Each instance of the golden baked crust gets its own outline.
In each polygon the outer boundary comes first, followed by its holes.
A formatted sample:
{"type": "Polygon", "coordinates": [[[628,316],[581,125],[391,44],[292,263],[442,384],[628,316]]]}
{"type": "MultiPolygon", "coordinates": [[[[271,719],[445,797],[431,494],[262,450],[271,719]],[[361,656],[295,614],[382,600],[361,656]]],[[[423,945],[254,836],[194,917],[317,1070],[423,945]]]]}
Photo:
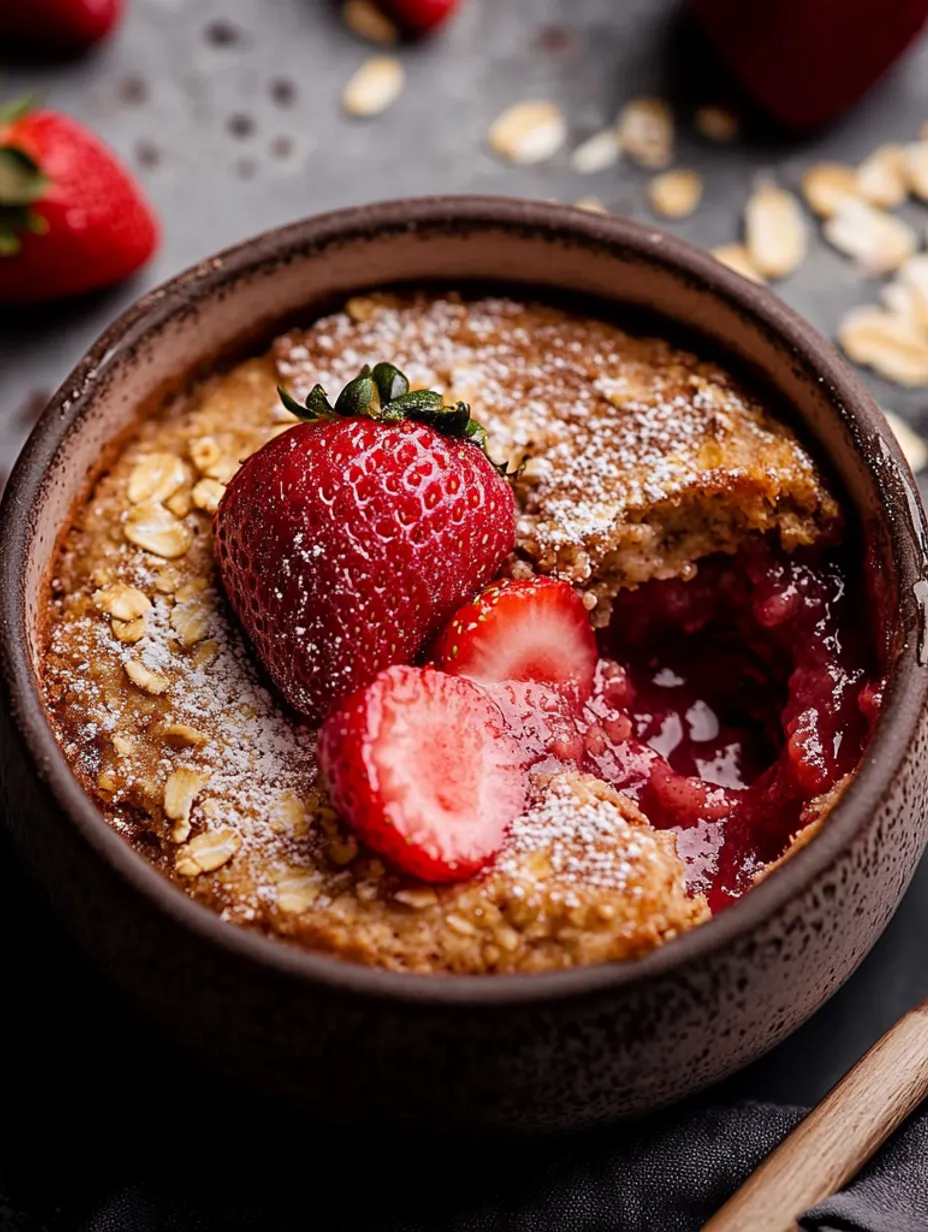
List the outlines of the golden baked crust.
{"type": "Polygon", "coordinates": [[[659,339],[631,337],[611,324],[551,307],[496,298],[467,301],[452,295],[438,299],[380,294],[349,301],[348,311],[279,338],[273,350],[281,377],[303,397],[317,380],[335,390],[364,364],[389,355],[417,385],[443,389],[448,399],[470,402],[474,416],[486,425],[495,455],[527,464],[519,483],[518,550],[536,571],[556,573],[598,599],[597,624],[607,619],[610,599],[620,587],[656,578],[692,576],[696,559],[718,551],[734,552],[748,534],[776,531],[787,549],[816,541],[840,514],[816,467],[788,427],[771,416],[723,370],[659,339]]]}
{"type": "Polygon", "coordinates": [[[468,972],[545,969],[638,956],[708,916],[704,898],[688,896],[673,835],[654,830],[632,802],[596,779],[568,773],[534,781],[531,802],[492,869],[464,884],[436,889],[398,877],[362,850],[332,811],[317,776],[314,731],[273,697],[216,584],[211,537],[212,512],[240,461],[294,422],[275,394],[278,379],[302,393],[318,379],[333,392],[367,360],[396,359],[416,385],[443,385],[449,395],[469,399],[488,425],[496,452],[532,455],[520,485],[519,556],[512,569],[556,569],[605,605],[617,585],[692,571],[698,555],[733,546],[748,533],[776,528],[787,545],[809,541],[837,517],[837,507],[796,439],[718,370],[657,341],[635,341],[608,324],[504,300],[376,296],[350,302],[349,310],[281,339],[270,354],[218,375],[142,424],[77,515],[63,544],[49,606],[45,693],[53,725],[74,772],[120,833],[185,891],[232,922],[361,962],[412,971],[468,972]]]}

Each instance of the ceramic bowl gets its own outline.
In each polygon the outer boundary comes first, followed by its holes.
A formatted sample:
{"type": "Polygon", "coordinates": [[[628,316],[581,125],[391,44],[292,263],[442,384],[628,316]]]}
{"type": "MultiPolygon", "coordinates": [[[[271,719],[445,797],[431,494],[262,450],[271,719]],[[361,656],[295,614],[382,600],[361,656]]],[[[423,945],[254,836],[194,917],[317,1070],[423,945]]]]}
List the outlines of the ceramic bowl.
{"type": "Polygon", "coordinates": [[[0,630],[2,641],[4,787],[12,835],[25,863],[92,958],[163,1031],[229,1073],[327,1118],[484,1131],[574,1128],[650,1109],[717,1080],[775,1045],[828,998],[868,952],[900,900],[926,842],[928,547],[918,491],[885,421],[854,373],[813,329],[775,297],[687,245],[641,225],[549,204],[489,198],[434,198],[340,211],[275,230],[214,257],[149,294],[120,318],[92,348],[46,409],[11,477],[0,515],[0,630]],[[136,415],[218,359],[261,346],[283,322],[308,318],[357,292],[397,282],[461,284],[478,279],[538,293],[591,297],[675,333],[682,331],[778,398],[839,484],[867,539],[885,588],[889,683],[881,716],[857,777],[817,837],[726,913],[639,960],[535,975],[442,977],[408,976],[343,964],[228,925],[166,881],[111,830],[72,776],[48,725],[39,692],[42,598],[57,545],[72,510],[136,415]]]}

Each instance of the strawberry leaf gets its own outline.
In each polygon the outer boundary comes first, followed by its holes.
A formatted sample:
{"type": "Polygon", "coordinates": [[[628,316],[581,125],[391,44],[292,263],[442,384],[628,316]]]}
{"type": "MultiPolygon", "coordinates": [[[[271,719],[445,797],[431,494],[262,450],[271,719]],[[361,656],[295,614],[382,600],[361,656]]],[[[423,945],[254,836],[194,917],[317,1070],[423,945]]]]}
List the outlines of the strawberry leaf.
{"type": "Polygon", "coordinates": [[[448,406],[439,392],[425,389],[409,390],[409,380],[394,364],[382,361],[372,368],[366,364],[357,376],[345,385],[333,407],[321,385],[317,384],[307,397],[304,408],[283,388],[278,385],[278,393],[285,407],[304,421],[336,416],[369,418],[383,424],[395,424],[407,419],[424,424],[447,438],[462,440],[479,448],[502,476],[511,477],[507,464],[494,463],[487,452],[487,433],[479,422],[471,418],[469,405],[461,402],[448,406]]]}
{"type": "Polygon", "coordinates": [[[301,405],[283,386],[277,386],[277,391],[281,401],[288,411],[304,421],[313,421],[317,419],[333,418],[334,412],[321,386],[317,383],[306,398],[305,405],[301,405]]]}
{"type": "Polygon", "coordinates": [[[370,367],[365,365],[360,374],[344,387],[334,405],[335,413],[345,417],[360,416],[377,419],[377,413],[380,409],[380,400],[377,387],[371,375],[370,367]]]}
{"type": "MultiPolygon", "coordinates": [[[[318,418],[330,416],[335,412],[329,401],[322,386],[317,383],[311,390],[305,401],[305,410],[310,413],[311,417],[318,418]]],[[[302,417],[307,418],[305,412],[302,417]]]]}
{"type": "Polygon", "coordinates": [[[409,382],[405,375],[391,363],[381,362],[374,366],[371,374],[379,392],[381,404],[385,406],[409,392],[409,382]]]}
{"type": "Polygon", "coordinates": [[[0,206],[9,207],[23,207],[34,203],[41,198],[49,182],[36,162],[26,152],[15,146],[0,147],[0,206]]]}
{"type": "Polygon", "coordinates": [[[39,101],[40,96],[36,91],[18,99],[12,100],[0,106],[0,125],[10,124],[23,117],[35,108],[39,101]]]}

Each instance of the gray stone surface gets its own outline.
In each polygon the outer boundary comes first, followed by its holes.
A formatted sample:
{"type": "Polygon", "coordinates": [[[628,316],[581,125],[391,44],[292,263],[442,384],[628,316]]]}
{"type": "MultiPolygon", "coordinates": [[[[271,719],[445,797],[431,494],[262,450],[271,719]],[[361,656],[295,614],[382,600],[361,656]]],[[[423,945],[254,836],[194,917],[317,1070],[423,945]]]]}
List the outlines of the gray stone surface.
{"type": "MultiPolygon", "coordinates": [[[[128,0],[129,18],[116,38],[96,55],[64,66],[14,66],[5,72],[5,92],[41,88],[48,103],[71,112],[98,130],[134,168],[164,219],[164,243],[158,258],[135,283],[83,302],[25,314],[0,312],[0,472],[10,466],[42,394],[52,391],[100,330],[144,289],[215,250],[263,229],[316,211],[392,196],[463,190],[570,199],[595,193],[617,212],[653,222],[646,203],[647,174],[628,163],[591,177],[572,174],[565,154],[538,168],[515,169],[495,161],[484,145],[487,126],[506,104],[528,96],[556,97],[569,112],[574,143],[609,120],[632,93],[677,91],[679,46],[670,37],[676,5],[665,0],[468,0],[458,20],[436,41],[401,51],[408,73],[408,88],[391,111],[369,122],[351,121],[338,108],[339,89],[369,50],[339,24],[337,8],[318,0],[128,0]]],[[[898,916],[861,972],[810,1025],[732,1085],[732,1092],[805,1103],[818,1097],[890,1020],[928,990],[928,869],[924,869],[898,916]]],[[[694,217],[666,228],[706,247],[733,240],[755,174],[765,170],[794,187],[805,164],[823,157],[857,161],[880,142],[912,139],[928,113],[928,41],[924,41],[851,117],[817,138],[791,147],[754,138],[724,148],[696,137],[682,107],[677,162],[698,167],[706,179],[706,199],[694,217]]],[[[846,306],[873,300],[876,289],[816,236],[807,263],[776,290],[829,336],[846,306]]],[[[870,382],[879,400],[928,430],[924,392],[904,392],[875,379],[870,382]]],[[[712,73],[695,74],[690,96],[712,101],[718,84],[712,73]]],[[[913,205],[904,211],[924,229],[928,209],[913,205]]]]}

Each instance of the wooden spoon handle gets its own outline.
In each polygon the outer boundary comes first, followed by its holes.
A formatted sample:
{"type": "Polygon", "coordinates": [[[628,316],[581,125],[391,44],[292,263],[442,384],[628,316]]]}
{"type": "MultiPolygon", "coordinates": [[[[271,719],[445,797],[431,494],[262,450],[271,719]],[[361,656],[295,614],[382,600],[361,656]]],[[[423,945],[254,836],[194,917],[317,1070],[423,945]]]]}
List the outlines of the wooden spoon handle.
{"type": "Polygon", "coordinates": [[[881,1038],[778,1147],[714,1217],[703,1227],[705,1232],[795,1232],[797,1215],[842,1188],[928,1094],[928,1000],[906,1014],[881,1038]]]}

